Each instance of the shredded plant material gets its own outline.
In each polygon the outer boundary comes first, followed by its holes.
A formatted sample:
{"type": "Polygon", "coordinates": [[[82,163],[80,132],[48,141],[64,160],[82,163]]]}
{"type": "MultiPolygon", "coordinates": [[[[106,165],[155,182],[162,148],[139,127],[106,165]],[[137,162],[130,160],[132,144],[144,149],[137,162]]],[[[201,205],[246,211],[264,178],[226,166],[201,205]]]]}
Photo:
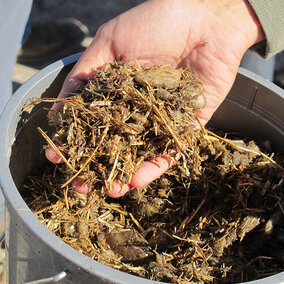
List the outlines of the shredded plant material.
{"type": "MultiPolygon", "coordinates": [[[[284,265],[284,210],[284,185],[283,156],[262,153],[256,143],[245,139],[230,139],[218,135],[202,127],[196,129],[197,121],[194,111],[204,107],[205,101],[202,91],[202,84],[187,70],[174,70],[167,66],[157,66],[147,69],[132,67],[122,62],[115,62],[96,72],[86,85],[76,90],[72,97],[61,99],[44,99],[33,101],[26,108],[44,101],[64,102],[63,110],[54,112],[50,120],[55,129],[53,142],[40,130],[50,146],[63,155],[63,163],[59,165],[49,164],[36,175],[27,178],[25,200],[38,219],[60,238],[71,246],[87,256],[113,268],[153,280],[175,283],[237,283],[261,278],[280,272],[284,265]],[[133,175],[143,162],[165,154],[180,158],[168,172],[146,187],[133,190],[123,197],[115,199],[106,196],[105,191],[112,188],[113,182],[129,183],[133,175]],[[86,195],[75,192],[71,183],[77,176],[83,179],[95,189],[86,195]]],[[[261,146],[267,153],[272,152],[267,143],[261,146]]]]}

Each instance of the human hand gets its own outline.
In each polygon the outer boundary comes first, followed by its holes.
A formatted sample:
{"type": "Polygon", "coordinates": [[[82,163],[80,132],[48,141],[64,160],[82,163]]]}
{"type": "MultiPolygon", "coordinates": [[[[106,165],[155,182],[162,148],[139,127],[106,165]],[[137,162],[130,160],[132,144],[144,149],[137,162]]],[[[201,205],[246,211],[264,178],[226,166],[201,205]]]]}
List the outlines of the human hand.
{"type": "MultiPolygon", "coordinates": [[[[207,103],[204,109],[196,113],[202,123],[206,124],[228,93],[234,81],[242,56],[249,47],[255,43],[264,39],[264,34],[257,19],[249,5],[243,0],[224,0],[220,1],[210,0],[150,0],[120,15],[102,26],[98,31],[89,47],[82,56],[67,77],[58,98],[63,98],[79,85],[84,84],[88,78],[92,76],[95,69],[115,60],[122,60],[132,64],[136,62],[145,67],[159,64],[169,64],[175,68],[189,68],[200,80],[204,86],[204,93],[207,103]]],[[[161,175],[176,161],[172,158],[164,156],[157,158],[154,162],[148,161],[143,163],[128,185],[121,186],[119,182],[114,183],[112,189],[108,189],[107,194],[113,197],[118,197],[123,195],[133,187],[143,187],[161,175]]],[[[81,179],[77,179],[73,186],[78,191],[84,193],[90,192],[91,188],[85,185],[81,179]]],[[[51,149],[46,149],[46,157],[53,162],[61,162],[56,153],[51,149]]],[[[52,109],[57,109],[62,106],[56,103],[52,109]]]]}

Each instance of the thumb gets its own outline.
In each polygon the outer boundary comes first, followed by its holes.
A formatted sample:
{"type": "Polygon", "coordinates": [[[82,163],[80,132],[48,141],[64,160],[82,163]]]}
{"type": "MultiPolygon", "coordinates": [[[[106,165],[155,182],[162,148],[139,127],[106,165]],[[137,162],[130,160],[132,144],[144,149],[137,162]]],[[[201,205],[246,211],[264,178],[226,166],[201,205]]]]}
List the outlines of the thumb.
{"type": "MultiPolygon", "coordinates": [[[[107,63],[114,61],[115,59],[111,46],[111,35],[113,30],[114,24],[114,19],[101,27],[97,32],[93,40],[90,45],[80,58],[68,75],[65,80],[63,84],[62,88],[57,98],[64,98],[69,96],[71,92],[81,85],[85,84],[88,79],[95,73],[95,69],[103,67],[107,63]]],[[[63,105],[59,102],[54,104],[51,108],[51,111],[61,109],[63,105]]]]}

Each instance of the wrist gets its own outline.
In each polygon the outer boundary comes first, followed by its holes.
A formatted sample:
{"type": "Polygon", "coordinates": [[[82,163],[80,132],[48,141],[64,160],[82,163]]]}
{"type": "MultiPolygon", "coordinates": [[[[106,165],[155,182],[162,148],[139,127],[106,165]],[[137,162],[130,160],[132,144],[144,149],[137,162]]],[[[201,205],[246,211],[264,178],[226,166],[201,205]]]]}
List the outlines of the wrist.
{"type": "Polygon", "coordinates": [[[248,24],[251,26],[252,32],[251,31],[252,37],[252,44],[258,43],[259,42],[265,39],[265,35],[259,20],[255,12],[250,4],[248,0],[243,0],[243,2],[246,7],[248,15],[248,24]]]}

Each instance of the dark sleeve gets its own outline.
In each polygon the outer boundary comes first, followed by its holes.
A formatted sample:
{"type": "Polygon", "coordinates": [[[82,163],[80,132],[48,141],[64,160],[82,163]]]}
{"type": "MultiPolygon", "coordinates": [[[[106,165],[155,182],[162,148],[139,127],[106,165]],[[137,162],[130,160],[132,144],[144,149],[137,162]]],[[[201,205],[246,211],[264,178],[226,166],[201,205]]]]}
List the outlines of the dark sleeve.
{"type": "Polygon", "coordinates": [[[251,49],[255,51],[265,58],[268,58],[283,50],[284,48],[284,0],[248,0],[256,14],[262,27],[266,37],[266,40],[260,42],[254,45],[251,49]]]}

